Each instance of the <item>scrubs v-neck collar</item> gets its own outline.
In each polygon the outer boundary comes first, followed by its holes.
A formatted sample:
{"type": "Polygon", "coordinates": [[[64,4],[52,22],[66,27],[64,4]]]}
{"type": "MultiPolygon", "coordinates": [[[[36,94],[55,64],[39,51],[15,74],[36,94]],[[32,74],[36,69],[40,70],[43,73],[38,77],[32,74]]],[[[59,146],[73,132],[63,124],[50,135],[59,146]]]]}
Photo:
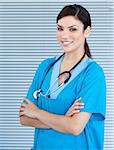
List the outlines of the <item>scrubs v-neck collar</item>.
{"type": "MultiPolygon", "coordinates": [[[[54,99],[58,98],[57,97],[60,93],[73,79],[86,67],[89,62],[90,61],[94,61],[92,59],[88,58],[88,57],[83,59],[80,63],[81,64],[77,64],[79,65],[75,68],[74,69],[71,74],[71,76],[69,80],[69,81],[59,88],[58,89],[59,84],[58,86],[58,79],[55,83],[55,81],[59,75],[60,73],[60,66],[63,59],[63,56],[61,59],[56,62],[53,68],[51,77],[50,86],[54,83],[53,87],[50,89],[50,97],[54,99]],[[53,92],[56,88],[57,90],[54,92],[53,92]],[[51,93],[52,92],[54,93],[51,93]]],[[[58,57],[57,55],[56,60],[58,57]]]]}

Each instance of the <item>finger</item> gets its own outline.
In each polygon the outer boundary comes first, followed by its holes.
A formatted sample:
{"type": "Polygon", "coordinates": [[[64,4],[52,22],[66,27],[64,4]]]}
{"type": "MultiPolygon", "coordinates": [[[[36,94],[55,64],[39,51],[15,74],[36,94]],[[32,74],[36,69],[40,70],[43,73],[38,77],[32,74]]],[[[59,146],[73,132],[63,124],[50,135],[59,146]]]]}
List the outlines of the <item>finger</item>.
{"type": "Polygon", "coordinates": [[[26,107],[26,104],[22,104],[21,107],[26,107]]]}
{"type": "Polygon", "coordinates": [[[20,110],[19,109],[19,114],[24,111],[20,110]]]}
{"type": "Polygon", "coordinates": [[[73,109],[81,109],[85,107],[83,106],[77,105],[79,106],[75,106],[71,109],[75,110],[73,109]]]}
{"type": "Polygon", "coordinates": [[[80,107],[81,106],[82,106],[86,105],[82,102],[79,102],[80,107]]]}
{"type": "Polygon", "coordinates": [[[19,117],[24,116],[23,114],[22,116],[22,111],[19,111],[19,117]]]}
{"type": "Polygon", "coordinates": [[[24,99],[29,105],[31,102],[28,98],[24,98],[24,99]]]}
{"type": "Polygon", "coordinates": [[[74,101],[77,102],[81,100],[82,98],[80,96],[79,98],[74,101]]]}
{"type": "Polygon", "coordinates": [[[74,106],[70,108],[68,112],[72,112],[74,110],[79,110],[84,108],[84,106],[74,106]]]}
{"type": "Polygon", "coordinates": [[[81,111],[78,109],[73,109],[67,112],[68,116],[70,114],[71,115],[73,113],[81,111]]]}
{"type": "Polygon", "coordinates": [[[24,114],[24,112],[21,112],[20,111],[19,116],[23,116],[24,114]]]}
{"type": "Polygon", "coordinates": [[[24,111],[25,109],[26,108],[22,107],[21,106],[20,111],[24,111]]]}
{"type": "Polygon", "coordinates": [[[71,108],[75,106],[79,106],[81,104],[78,102],[74,102],[72,106],[71,107],[71,108]]]}
{"type": "Polygon", "coordinates": [[[80,98],[82,97],[78,98],[79,99],[75,100],[72,106],[76,104],[83,103],[79,101],[82,99],[80,98]]]}
{"type": "Polygon", "coordinates": [[[82,102],[74,102],[74,105],[84,105],[84,103],[82,102]]]}
{"type": "Polygon", "coordinates": [[[24,115],[19,115],[19,117],[26,116],[24,115]]]}
{"type": "Polygon", "coordinates": [[[75,114],[80,112],[80,110],[74,110],[70,112],[67,114],[67,116],[71,116],[75,114]]]}

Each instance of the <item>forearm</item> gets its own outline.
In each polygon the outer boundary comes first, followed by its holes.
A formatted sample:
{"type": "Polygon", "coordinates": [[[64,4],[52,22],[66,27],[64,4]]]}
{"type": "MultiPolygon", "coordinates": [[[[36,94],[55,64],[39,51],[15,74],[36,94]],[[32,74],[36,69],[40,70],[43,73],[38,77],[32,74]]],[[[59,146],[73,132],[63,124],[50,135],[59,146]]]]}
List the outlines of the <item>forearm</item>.
{"type": "Polygon", "coordinates": [[[73,107],[75,108],[70,109],[70,111],[72,115],[59,115],[51,113],[48,112],[40,109],[33,104],[29,99],[25,98],[24,100],[28,103],[26,104],[22,104],[19,112],[19,116],[25,115],[23,116],[28,116],[27,118],[25,117],[21,117],[21,124],[27,125],[38,128],[50,128],[54,130],[56,130],[60,132],[73,134],[75,135],[79,135],[83,130],[91,115],[91,113],[83,112],[75,114],[77,113],[72,110],[77,109],[77,108],[73,107]],[[35,119],[32,119],[33,118],[35,119]]]}
{"type": "Polygon", "coordinates": [[[29,126],[37,128],[44,128],[49,129],[50,127],[40,121],[41,120],[31,118],[26,116],[21,116],[20,119],[20,123],[23,125],[29,126]]]}
{"type": "Polygon", "coordinates": [[[74,131],[72,130],[74,130],[73,125],[71,120],[72,118],[68,116],[62,115],[58,115],[50,113],[47,112],[43,110],[39,110],[36,115],[36,118],[40,120],[42,122],[48,126],[49,126],[55,130],[60,131],[58,132],[69,133],[73,134],[74,131]]]}

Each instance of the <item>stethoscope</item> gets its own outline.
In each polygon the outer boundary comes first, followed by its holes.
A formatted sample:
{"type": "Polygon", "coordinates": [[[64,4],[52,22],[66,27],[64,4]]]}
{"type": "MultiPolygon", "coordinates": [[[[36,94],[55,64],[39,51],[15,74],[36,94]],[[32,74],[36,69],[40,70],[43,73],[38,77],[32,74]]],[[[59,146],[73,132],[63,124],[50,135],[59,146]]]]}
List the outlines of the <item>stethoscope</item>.
{"type": "Polygon", "coordinates": [[[36,99],[37,99],[41,96],[50,98],[50,95],[55,92],[59,89],[65,84],[68,82],[71,76],[71,73],[74,68],[76,68],[77,65],[82,61],[86,54],[86,52],[85,52],[81,59],[68,71],[65,71],[59,74],[55,81],[52,82],[52,83],[45,94],[43,93],[42,86],[47,75],[50,70],[56,63],[57,62],[63,57],[65,53],[64,53],[60,56],[51,64],[47,70],[45,75],[44,76],[42,81],[40,85],[40,88],[33,93],[33,97],[36,99]],[[52,90],[54,91],[51,90],[51,93],[50,90],[51,88],[52,89],[55,83],[59,80],[57,79],[60,79],[64,74],[66,78],[63,82],[64,83],[62,83],[56,88],[52,90]]]}

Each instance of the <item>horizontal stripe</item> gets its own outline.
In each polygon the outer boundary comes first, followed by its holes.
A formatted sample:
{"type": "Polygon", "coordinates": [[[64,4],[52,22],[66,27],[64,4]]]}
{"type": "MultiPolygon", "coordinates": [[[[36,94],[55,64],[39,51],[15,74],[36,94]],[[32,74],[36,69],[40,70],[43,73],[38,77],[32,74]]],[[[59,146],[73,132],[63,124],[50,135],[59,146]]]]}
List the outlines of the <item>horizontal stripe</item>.
{"type": "MultiPolygon", "coordinates": [[[[23,97],[25,97],[28,89],[31,83],[36,70],[39,65],[44,59],[53,57],[61,54],[61,49],[59,45],[56,40],[56,17],[58,13],[64,5],[72,4],[77,3],[73,0],[68,0],[56,1],[48,0],[42,1],[32,0],[34,1],[26,0],[22,1],[8,0],[1,0],[0,3],[0,150],[29,150],[33,143],[33,128],[20,125],[18,115],[20,106],[22,102],[23,97]]],[[[114,68],[113,57],[114,50],[113,43],[113,38],[114,30],[112,21],[113,15],[113,0],[80,0],[78,3],[86,7],[89,11],[91,15],[92,19],[92,32],[88,40],[88,41],[93,57],[103,68],[106,77],[107,91],[107,113],[105,125],[105,141],[104,150],[110,150],[114,149],[113,139],[114,135],[113,131],[114,129],[114,103],[112,102],[114,98],[114,79],[113,77],[114,73],[113,66],[114,68]]]]}

